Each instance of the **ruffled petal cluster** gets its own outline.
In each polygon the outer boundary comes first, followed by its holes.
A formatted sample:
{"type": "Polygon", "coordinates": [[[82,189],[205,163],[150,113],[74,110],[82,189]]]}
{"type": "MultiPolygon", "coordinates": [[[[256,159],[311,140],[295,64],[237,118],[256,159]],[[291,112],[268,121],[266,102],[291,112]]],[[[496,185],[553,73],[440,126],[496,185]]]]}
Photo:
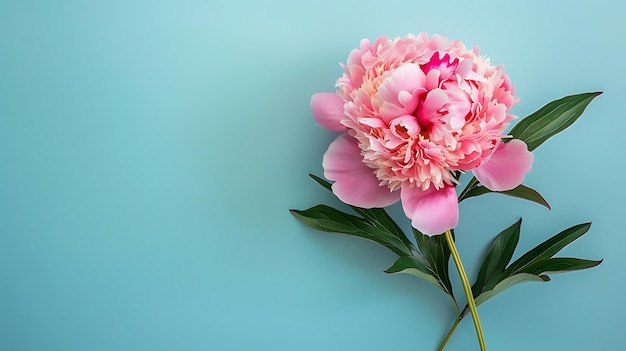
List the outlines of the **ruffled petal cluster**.
{"type": "Polygon", "coordinates": [[[428,235],[437,235],[456,226],[458,219],[458,203],[455,188],[457,174],[472,170],[479,181],[489,189],[500,191],[512,189],[519,185],[531,167],[533,156],[522,141],[502,142],[503,132],[514,116],[507,112],[517,101],[508,77],[501,66],[492,66],[487,58],[479,55],[479,49],[468,50],[461,41],[448,41],[445,37],[422,33],[393,40],[382,36],[372,43],[364,39],[359,48],[352,51],[343,67],[345,73],[337,82],[337,92],[315,94],[311,100],[312,115],[320,125],[333,131],[344,132],[330,146],[324,156],[325,178],[335,181],[331,189],[343,202],[364,208],[383,207],[401,200],[405,212],[415,228],[428,235]]]}

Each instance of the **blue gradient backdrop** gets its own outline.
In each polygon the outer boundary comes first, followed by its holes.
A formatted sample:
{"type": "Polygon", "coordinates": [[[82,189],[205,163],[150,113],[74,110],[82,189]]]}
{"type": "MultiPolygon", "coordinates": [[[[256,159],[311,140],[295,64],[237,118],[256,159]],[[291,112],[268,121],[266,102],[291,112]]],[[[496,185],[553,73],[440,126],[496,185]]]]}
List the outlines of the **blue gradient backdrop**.
{"type": "MultiPolygon", "coordinates": [[[[601,90],[605,92],[592,103],[581,120],[537,150],[533,171],[524,183],[540,190],[552,204],[553,211],[519,200],[490,195],[463,203],[457,243],[470,275],[474,276],[490,238],[522,216],[524,221],[520,250],[527,250],[563,228],[586,221],[595,222],[589,234],[564,250],[563,255],[606,259],[597,269],[553,276],[552,283],[520,285],[479,307],[489,350],[624,350],[626,239],[623,232],[626,163],[624,151],[626,73],[625,6],[615,1],[424,2],[320,1],[23,1],[0,1],[0,350],[434,350],[454,318],[448,299],[436,289],[414,277],[383,274],[395,257],[369,241],[311,231],[293,218],[287,209],[337,202],[307,177],[307,172],[321,174],[321,156],[335,135],[315,125],[308,106],[311,93],[332,90],[342,62],[361,39],[424,31],[461,39],[469,46],[479,45],[495,64],[504,63],[522,101],[513,111],[523,117],[550,100],[570,94],[601,90]]],[[[470,319],[461,323],[447,350],[478,350],[470,319]]],[[[393,206],[391,212],[401,220],[401,208],[393,206]]],[[[453,273],[454,286],[460,294],[459,278],[453,273]]]]}

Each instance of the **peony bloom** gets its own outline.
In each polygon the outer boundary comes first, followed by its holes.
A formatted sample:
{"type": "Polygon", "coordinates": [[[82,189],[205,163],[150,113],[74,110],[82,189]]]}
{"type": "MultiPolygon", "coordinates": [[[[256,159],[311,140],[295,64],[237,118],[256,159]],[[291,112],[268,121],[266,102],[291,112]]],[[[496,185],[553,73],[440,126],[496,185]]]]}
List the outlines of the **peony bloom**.
{"type": "Polygon", "coordinates": [[[507,112],[516,102],[513,89],[503,67],[490,65],[489,59],[479,55],[479,49],[467,50],[461,41],[449,41],[442,36],[422,34],[392,40],[382,36],[373,43],[363,39],[359,49],[352,50],[344,67],[345,73],[337,80],[335,93],[317,93],[310,99],[313,116],[320,125],[330,130],[344,132],[332,142],[323,158],[324,176],[333,181],[332,190],[345,203],[365,208],[384,207],[401,200],[404,211],[415,228],[428,235],[437,235],[457,225],[459,215],[455,175],[471,170],[483,186],[495,191],[510,190],[519,185],[531,167],[533,156],[521,140],[501,141],[508,136],[502,133],[510,121],[516,117],[507,112]]]}

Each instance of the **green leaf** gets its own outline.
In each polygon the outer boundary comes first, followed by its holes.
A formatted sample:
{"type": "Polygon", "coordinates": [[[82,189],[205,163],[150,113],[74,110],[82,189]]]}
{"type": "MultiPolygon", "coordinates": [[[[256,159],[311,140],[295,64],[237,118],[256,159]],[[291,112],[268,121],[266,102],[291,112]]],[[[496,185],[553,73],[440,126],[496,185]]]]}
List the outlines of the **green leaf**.
{"type": "MultiPolygon", "coordinates": [[[[480,270],[477,280],[472,289],[476,303],[480,304],[516,284],[531,281],[546,282],[550,280],[547,274],[573,271],[591,268],[600,264],[602,260],[597,261],[575,258],[551,258],[561,249],[586,233],[590,227],[590,223],[580,224],[567,229],[559,233],[540,244],[522,256],[502,271],[503,268],[511,258],[519,237],[520,222],[517,223],[500,233],[495,239],[480,270]]],[[[467,315],[468,310],[467,306],[462,312],[462,316],[467,315]]]]}
{"type": "MultiPolygon", "coordinates": [[[[473,288],[473,293],[477,304],[482,303],[512,286],[526,281],[541,281],[546,282],[551,279],[546,274],[573,271],[591,268],[600,264],[602,260],[597,261],[575,258],[553,258],[551,257],[572,242],[586,233],[590,227],[590,223],[575,225],[559,233],[540,244],[518,259],[502,272],[490,280],[484,277],[490,272],[493,274],[497,272],[496,268],[504,262],[510,260],[510,250],[515,250],[511,241],[506,244],[507,248],[502,250],[502,257],[497,257],[497,251],[494,247],[497,241],[500,248],[505,246],[505,232],[515,228],[512,226],[496,237],[487,257],[486,261],[490,260],[489,256],[493,251],[495,259],[499,262],[493,264],[491,269],[484,267],[488,264],[484,262],[479,277],[473,288]],[[478,289],[482,283],[484,289],[478,289]]],[[[515,233],[510,231],[509,236],[514,236],[510,240],[515,240],[515,233]]],[[[463,315],[468,314],[465,309],[463,315]]]]}
{"type": "Polygon", "coordinates": [[[483,186],[475,186],[468,190],[463,193],[463,198],[458,201],[464,199],[489,193],[497,193],[519,198],[531,201],[539,204],[551,209],[550,205],[540,193],[533,189],[521,184],[515,188],[511,190],[505,191],[493,191],[483,186]]]}
{"type": "Polygon", "coordinates": [[[529,151],[534,150],[549,138],[562,131],[574,123],[583,112],[592,99],[601,94],[601,92],[594,92],[568,96],[551,102],[532,114],[518,122],[515,127],[511,130],[510,135],[514,138],[524,141],[527,145],[529,151]]]}
{"type": "Polygon", "coordinates": [[[475,301],[477,305],[481,304],[498,294],[511,287],[518,284],[525,282],[545,282],[550,281],[549,277],[544,275],[540,275],[540,276],[528,273],[518,273],[503,280],[496,284],[493,289],[484,292],[475,298],[475,301]]]}
{"type": "Polygon", "coordinates": [[[567,245],[583,235],[589,230],[591,223],[585,223],[574,226],[563,231],[548,239],[519,258],[508,267],[503,274],[505,276],[510,276],[518,272],[522,272],[528,265],[537,261],[552,257],[554,255],[567,245]]]}
{"type": "Polygon", "coordinates": [[[594,267],[600,264],[602,260],[594,261],[596,260],[591,260],[575,258],[551,258],[537,261],[530,264],[520,271],[523,272],[538,275],[544,274],[557,273],[586,269],[594,267]]]}
{"type": "Polygon", "coordinates": [[[376,242],[388,248],[400,256],[411,255],[411,250],[402,241],[386,232],[378,229],[363,219],[343,212],[325,205],[318,205],[303,211],[292,209],[290,211],[293,215],[304,223],[315,229],[326,232],[338,233],[356,236],[376,242]]]}
{"type": "Polygon", "coordinates": [[[492,244],[479,271],[477,279],[475,283],[472,287],[473,295],[478,296],[484,291],[493,289],[499,282],[498,278],[504,271],[512,256],[519,240],[521,223],[521,219],[497,235],[492,244]]]}
{"type": "Polygon", "coordinates": [[[411,256],[405,256],[397,259],[395,263],[384,272],[391,274],[402,273],[410,274],[427,281],[443,291],[447,294],[451,294],[443,282],[441,282],[434,272],[433,272],[426,266],[421,257],[411,256]]]}
{"type": "Polygon", "coordinates": [[[419,250],[423,257],[427,267],[432,272],[448,294],[452,297],[454,296],[449,276],[449,260],[451,254],[444,235],[429,236],[422,233],[419,230],[412,228],[413,233],[419,250]]]}
{"type": "MultiPolygon", "coordinates": [[[[366,221],[379,230],[385,232],[390,235],[395,237],[403,242],[404,246],[409,249],[407,253],[410,254],[414,249],[413,243],[409,240],[401,229],[383,208],[375,208],[367,209],[349,205],[355,212],[363,217],[366,221]]],[[[320,177],[310,174],[308,175],[326,189],[332,192],[332,184],[320,177]]]]}

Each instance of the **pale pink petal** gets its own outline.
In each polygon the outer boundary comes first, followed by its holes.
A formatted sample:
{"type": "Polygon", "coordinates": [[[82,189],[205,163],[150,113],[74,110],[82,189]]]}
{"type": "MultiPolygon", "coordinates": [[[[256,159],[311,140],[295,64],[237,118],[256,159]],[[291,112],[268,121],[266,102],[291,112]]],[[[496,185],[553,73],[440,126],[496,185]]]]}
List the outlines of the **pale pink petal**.
{"type": "Polygon", "coordinates": [[[527,146],[523,141],[514,139],[506,143],[501,143],[494,152],[491,157],[473,171],[476,177],[484,186],[493,191],[503,191],[512,189],[520,185],[524,178],[525,174],[531,170],[534,156],[527,148],[527,146]]]}
{"type": "Polygon", "coordinates": [[[424,90],[425,80],[425,75],[418,65],[412,64],[406,64],[390,72],[390,76],[386,78],[378,88],[376,96],[376,100],[379,106],[380,117],[386,122],[394,118],[402,115],[411,114],[416,108],[419,102],[418,95],[424,90]]]}
{"type": "Polygon", "coordinates": [[[456,191],[453,186],[446,186],[440,189],[430,186],[426,191],[418,187],[412,187],[407,183],[403,183],[401,190],[401,199],[403,208],[406,216],[412,220],[412,226],[425,234],[430,236],[442,234],[447,230],[453,228],[457,225],[459,217],[459,211],[456,191]]]}
{"type": "Polygon", "coordinates": [[[345,131],[346,127],[339,122],[345,117],[344,112],[344,100],[336,93],[331,93],[323,92],[314,94],[311,98],[310,106],[314,117],[318,124],[327,129],[334,131],[345,131]]]}
{"type": "Polygon", "coordinates": [[[469,113],[471,109],[471,102],[467,94],[455,84],[446,84],[445,84],[449,104],[448,109],[448,114],[445,116],[452,131],[456,131],[460,130],[465,125],[466,117],[469,113]]]}
{"type": "Polygon", "coordinates": [[[385,128],[386,124],[381,120],[377,118],[370,118],[364,117],[362,118],[358,118],[358,122],[363,125],[365,125],[374,128],[385,128]]]}
{"type": "Polygon", "coordinates": [[[468,59],[463,59],[459,64],[456,69],[455,73],[458,74],[461,78],[465,78],[465,77],[471,70],[473,62],[472,61],[468,59]]]}
{"type": "Polygon", "coordinates": [[[339,199],[348,204],[365,208],[384,207],[392,204],[398,201],[400,197],[399,191],[391,192],[387,186],[379,186],[380,181],[376,177],[373,170],[365,165],[362,161],[360,150],[355,139],[346,132],[335,139],[330,145],[323,158],[324,176],[328,179],[335,182],[332,186],[332,191],[339,199]]]}

